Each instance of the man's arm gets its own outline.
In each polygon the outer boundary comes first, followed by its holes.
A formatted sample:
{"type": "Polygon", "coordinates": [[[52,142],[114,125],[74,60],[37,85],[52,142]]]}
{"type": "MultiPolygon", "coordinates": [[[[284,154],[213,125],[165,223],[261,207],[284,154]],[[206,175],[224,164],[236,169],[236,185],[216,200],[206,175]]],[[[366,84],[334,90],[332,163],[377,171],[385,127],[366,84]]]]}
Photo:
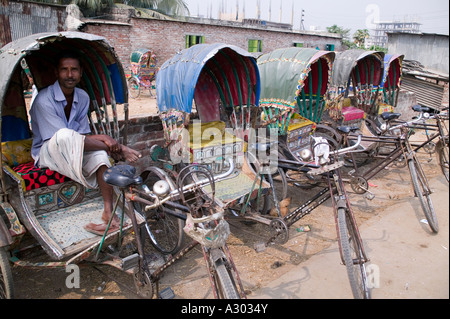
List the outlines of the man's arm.
{"type": "Polygon", "coordinates": [[[89,151],[104,150],[111,153],[117,153],[121,152],[121,148],[119,143],[111,137],[107,135],[100,134],[98,135],[86,135],[84,147],[85,151],[89,151]]]}

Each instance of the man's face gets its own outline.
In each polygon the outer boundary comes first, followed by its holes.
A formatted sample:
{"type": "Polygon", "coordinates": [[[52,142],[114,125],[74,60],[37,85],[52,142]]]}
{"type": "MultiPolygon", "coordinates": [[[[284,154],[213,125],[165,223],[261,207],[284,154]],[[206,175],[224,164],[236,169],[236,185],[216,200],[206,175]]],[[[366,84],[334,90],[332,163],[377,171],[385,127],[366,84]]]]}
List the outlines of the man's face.
{"type": "Polygon", "coordinates": [[[69,58],[64,58],[60,60],[58,67],[57,74],[58,80],[62,89],[73,90],[80,81],[81,80],[82,72],[81,67],[77,59],[69,58]]]}

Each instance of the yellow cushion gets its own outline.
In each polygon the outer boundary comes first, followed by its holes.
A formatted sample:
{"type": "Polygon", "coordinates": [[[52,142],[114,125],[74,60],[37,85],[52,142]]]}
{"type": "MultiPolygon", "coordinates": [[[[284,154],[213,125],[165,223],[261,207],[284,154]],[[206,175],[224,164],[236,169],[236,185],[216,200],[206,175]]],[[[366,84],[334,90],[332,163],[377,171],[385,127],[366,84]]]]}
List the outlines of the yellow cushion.
{"type": "Polygon", "coordinates": [[[2,152],[2,161],[8,165],[12,167],[29,162],[33,160],[31,156],[32,138],[28,139],[22,140],[4,142],[1,144],[2,152]]]}
{"type": "Polygon", "coordinates": [[[208,137],[207,141],[210,141],[212,136],[214,138],[212,139],[218,138],[222,138],[225,134],[225,122],[221,121],[212,121],[214,122],[202,123],[191,123],[188,128],[189,130],[190,138],[191,142],[194,138],[194,133],[196,134],[200,133],[201,135],[200,136],[196,136],[196,139],[203,140],[204,137],[208,137]],[[201,131],[199,132],[197,127],[201,127],[201,131]],[[205,130],[206,131],[205,136],[204,135],[205,130]],[[217,136],[215,135],[220,135],[221,136],[217,136]]]}

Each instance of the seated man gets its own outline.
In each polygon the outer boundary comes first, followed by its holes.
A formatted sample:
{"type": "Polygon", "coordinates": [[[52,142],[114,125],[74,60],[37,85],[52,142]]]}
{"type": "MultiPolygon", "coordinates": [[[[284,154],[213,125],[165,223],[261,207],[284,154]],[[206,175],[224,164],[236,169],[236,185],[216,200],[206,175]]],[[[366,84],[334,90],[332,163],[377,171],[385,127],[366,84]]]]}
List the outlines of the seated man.
{"type": "MultiPolygon", "coordinates": [[[[91,133],[87,113],[89,109],[90,100],[88,94],[81,89],[76,87],[82,76],[82,69],[79,58],[72,52],[62,52],[57,60],[56,83],[40,91],[35,100],[30,111],[31,123],[33,135],[33,143],[31,153],[37,167],[48,168],[66,176],[88,188],[100,188],[104,203],[104,211],[102,215],[103,224],[96,224],[90,223],[85,226],[86,230],[99,235],[103,233],[111,216],[113,207],[113,188],[103,181],[103,174],[111,165],[108,155],[117,160],[124,160],[131,163],[135,162],[141,157],[140,153],[119,143],[107,135],[87,135],[91,133]]],[[[111,224],[110,231],[118,230],[119,225],[117,216],[111,224]]]]}

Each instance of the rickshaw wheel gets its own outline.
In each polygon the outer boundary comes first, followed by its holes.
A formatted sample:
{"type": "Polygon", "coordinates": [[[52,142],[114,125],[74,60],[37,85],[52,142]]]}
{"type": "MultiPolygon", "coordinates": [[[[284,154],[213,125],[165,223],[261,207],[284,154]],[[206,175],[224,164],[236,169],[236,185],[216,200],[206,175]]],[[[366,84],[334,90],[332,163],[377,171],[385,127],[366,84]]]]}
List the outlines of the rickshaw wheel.
{"type": "Polygon", "coordinates": [[[5,247],[0,247],[0,299],[12,299],[14,296],[13,279],[7,251],[6,251],[5,247]]]}
{"type": "Polygon", "coordinates": [[[149,90],[150,98],[152,98],[156,99],[157,95],[156,85],[156,81],[152,81],[150,87],[148,88],[149,90]]]}
{"type": "MultiPolygon", "coordinates": [[[[134,208],[143,216],[145,216],[145,223],[143,224],[142,239],[146,248],[148,240],[150,244],[163,254],[175,254],[182,246],[184,235],[183,226],[184,228],[184,220],[181,219],[167,213],[166,210],[171,208],[163,206],[149,211],[144,211],[143,207],[140,203],[134,202],[134,208]]],[[[144,180],[144,183],[151,189],[153,189],[153,185],[164,178],[158,175],[155,171],[151,171],[144,180]]],[[[176,212],[182,214],[179,210],[175,209],[176,212]]]]}
{"type": "Polygon", "coordinates": [[[129,94],[131,98],[135,98],[139,97],[140,93],[140,85],[138,79],[135,77],[130,77],[128,81],[128,86],[129,94]]]}

